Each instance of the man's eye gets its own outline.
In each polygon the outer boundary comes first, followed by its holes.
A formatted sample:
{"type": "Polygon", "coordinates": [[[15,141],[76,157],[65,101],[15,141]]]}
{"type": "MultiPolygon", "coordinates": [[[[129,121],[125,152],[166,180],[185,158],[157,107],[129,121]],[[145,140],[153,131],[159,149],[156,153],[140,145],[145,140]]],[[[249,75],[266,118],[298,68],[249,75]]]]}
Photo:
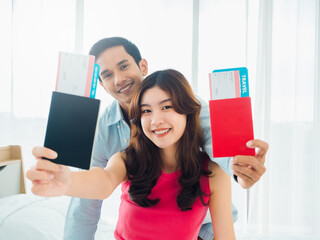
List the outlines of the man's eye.
{"type": "Polygon", "coordinates": [[[163,110],[166,110],[172,108],[172,106],[168,105],[169,106],[165,106],[164,105],[163,110]]]}
{"type": "Polygon", "coordinates": [[[112,75],[112,73],[110,73],[106,74],[103,78],[104,79],[109,79],[112,75]]]}
{"type": "Polygon", "coordinates": [[[120,68],[121,70],[125,70],[128,66],[129,65],[122,65],[120,68]]]}

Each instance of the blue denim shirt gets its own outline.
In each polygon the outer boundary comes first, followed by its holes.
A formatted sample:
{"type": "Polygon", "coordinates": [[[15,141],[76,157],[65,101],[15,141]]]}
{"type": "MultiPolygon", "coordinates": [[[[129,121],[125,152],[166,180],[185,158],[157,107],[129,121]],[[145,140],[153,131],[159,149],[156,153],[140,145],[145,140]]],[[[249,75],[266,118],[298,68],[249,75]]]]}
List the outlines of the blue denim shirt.
{"type": "MultiPolygon", "coordinates": [[[[130,139],[130,128],[124,119],[118,102],[114,101],[111,105],[107,107],[99,121],[96,135],[94,145],[93,155],[92,159],[91,166],[104,168],[106,165],[108,160],[111,156],[127,147],[130,139]]],[[[72,198],[68,210],[66,218],[64,236],[64,240],[90,240],[94,238],[101,212],[102,200],[93,200],[76,198],[72,198]]],[[[203,132],[205,140],[205,150],[213,161],[219,164],[221,168],[231,176],[232,174],[229,158],[213,158],[212,155],[211,134],[209,108],[208,103],[198,98],[202,105],[202,109],[200,115],[203,132]]],[[[233,210],[233,216],[235,221],[237,212],[233,210]]]]}

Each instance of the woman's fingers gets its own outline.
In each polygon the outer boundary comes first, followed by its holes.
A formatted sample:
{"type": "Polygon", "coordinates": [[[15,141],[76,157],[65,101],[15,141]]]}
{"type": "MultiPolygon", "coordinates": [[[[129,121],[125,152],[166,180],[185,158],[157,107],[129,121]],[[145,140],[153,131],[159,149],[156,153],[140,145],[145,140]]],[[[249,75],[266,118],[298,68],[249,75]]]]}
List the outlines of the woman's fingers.
{"type": "Polygon", "coordinates": [[[44,181],[50,181],[54,177],[52,173],[48,171],[41,171],[34,169],[30,169],[26,172],[26,176],[29,180],[34,181],[36,181],[35,183],[39,183],[37,182],[38,180],[39,182],[44,181]]]}
{"type": "Polygon", "coordinates": [[[62,166],[51,162],[51,161],[39,159],[34,166],[29,169],[26,173],[26,177],[30,180],[32,181],[36,181],[35,183],[37,183],[37,181],[42,182],[45,181],[49,181],[54,178],[54,173],[57,173],[61,171],[62,170],[62,166]]]}
{"type": "Polygon", "coordinates": [[[34,147],[32,151],[32,155],[33,154],[35,158],[40,159],[43,157],[50,159],[54,159],[57,158],[58,154],[54,151],[48,148],[44,147],[34,147]]]}
{"type": "Polygon", "coordinates": [[[50,189],[50,186],[53,185],[49,182],[37,182],[39,183],[34,182],[32,187],[31,190],[34,194],[41,196],[49,197],[54,196],[59,196],[55,192],[50,189]]]}
{"type": "Polygon", "coordinates": [[[58,164],[56,164],[48,160],[38,159],[40,160],[37,160],[35,167],[36,170],[41,170],[54,172],[58,172],[62,171],[62,166],[58,164]]]}

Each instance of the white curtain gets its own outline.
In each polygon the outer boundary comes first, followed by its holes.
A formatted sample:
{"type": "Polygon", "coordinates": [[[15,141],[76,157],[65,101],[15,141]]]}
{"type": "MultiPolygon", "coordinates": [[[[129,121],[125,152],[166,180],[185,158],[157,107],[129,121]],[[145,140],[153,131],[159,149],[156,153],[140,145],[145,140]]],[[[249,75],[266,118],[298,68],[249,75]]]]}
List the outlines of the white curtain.
{"type": "Polygon", "coordinates": [[[315,134],[320,126],[319,117],[319,49],[319,1],[312,0],[304,1],[279,1],[261,0],[259,11],[258,45],[254,105],[254,113],[256,137],[264,139],[270,143],[270,149],[266,159],[267,172],[260,182],[250,190],[250,197],[246,199],[249,203],[249,217],[243,225],[248,233],[254,236],[285,236],[294,239],[319,239],[319,200],[320,182],[318,176],[320,172],[319,163],[319,135],[315,134]]]}
{"type": "Polygon", "coordinates": [[[320,185],[319,176],[320,171],[319,136],[320,121],[319,114],[320,109],[319,46],[319,0],[293,0],[289,1],[279,0],[214,1],[204,0],[200,2],[199,66],[198,89],[203,92],[202,96],[206,94],[207,81],[206,74],[216,69],[244,66],[248,66],[249,74],[250,95],[252,99],[255,137],[267,141],[270,147],[266,160],[267,171],[258,184],[248,191],[243,191],[237,184],[233,183],[233,201],[239,210],[239,218],[235,225],[239,239],[320,239],[319,233],[320,223],[318,217],[320,213],[319,200],[320,185]]]}
{"type": "MultiPolygon", "coordinates": [[[[56,76],[58,51],[75,51],[87,53],[91,45],[100,38],[119,35],[132,40],[141,50],[142,54],[149,62],[150,71],[166,68],[177,68],[189,78],[196,76],[198,94],[209,100],[208,73],[215,69],[247,66],[249,71],[250,95],[252,99],[255,137],[267,141],[270,147],[266,160],[267,172],[259,182],[247,192],[233,182],[233,200],[239,211],[238,220],[235,225],[238,239],[320,239],[320,46],[320,0],[201,0],[155,1],[143,0],[127,1],[80,0],[60,1],[39,0],[33,1],[5,0],[0,3],[0,24],[2,36],[0,40],[0,49],[4,56],[0,60],[0,145],[17,144],[22,145],[26,169],[30,166],[33,160],[29,153],[33,145],[42,145],[45,131],[47,113],[56,76]],[[192,65],[192,31],[199,32],[198,47],[198,74],[191,73],[192,65]],[[193,25],[193,6],[199,6],[199,25],[193,25]]],[[[104,100],[103,107],[111,100],[100,87],[97,97],[104,100]]],[[[115,211],[106,208],[105,214],[115,211]]]]}

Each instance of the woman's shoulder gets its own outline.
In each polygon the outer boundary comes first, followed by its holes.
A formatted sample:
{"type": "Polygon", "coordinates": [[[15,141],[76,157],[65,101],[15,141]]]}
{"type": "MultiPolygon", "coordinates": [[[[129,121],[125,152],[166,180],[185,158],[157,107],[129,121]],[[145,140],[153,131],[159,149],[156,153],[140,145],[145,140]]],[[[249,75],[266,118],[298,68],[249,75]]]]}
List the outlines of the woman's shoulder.
{"type": "Polygon", "coordinates": [[[217,163],[210,160],[208,164],[208,170],[212,173],[209,175],[209,179],[211,192],[213,192],[215,188],[221,186],[225,183],[230,181],[230,177],[217,163]]]}
{"type": "Polygon", "coordinates": [[[219,165],[215,162],[211,160],[209,160],[208,163],[208,170],[211,172],[210,177],[214,177],[215,175],[220,173],[220,171],[223,171],[219,165]]]}
{"type": "Polygon", "coordinates": [[[227,184],[230,184],[231,180],[230,181],[230,176],[216,163],[212,161],[209,161],[208,167],[211,172],[210,176],[209,177],[210,192],[213,193],[220,192],[221,188],[223,190],[227,184]]]}
{"type": "Polygon", "coordinates": [[[211,160],[209,156],[205,153],[204,152],[203,157],[204,157],[203,166],[204,171],[208,171],[212,173],[209,174],[209,177],[213,177],[217,174],[220,174],[222,170],[222,172],[223,172],[222,168],[215,162],[211,160]]]}
{"type": "Polygon", "coordinates": [[[108,163],[119,163],[124,164],[125,158],[125,153],[121,152],[118,152],[113,155],[112,156],[109,160],[108,163]]]}
{"type": "Polygon", "coordinates": [[[123,153],[121,152],[117,152],[119,153],[115,153],[109,160],[105,169],[105,170],[110,171],[111,174],[112,172],[112,175],[117,183],[119,184],[124,181],[126,181],[127,172],[124,160],[122,156],[123,153]]]}

